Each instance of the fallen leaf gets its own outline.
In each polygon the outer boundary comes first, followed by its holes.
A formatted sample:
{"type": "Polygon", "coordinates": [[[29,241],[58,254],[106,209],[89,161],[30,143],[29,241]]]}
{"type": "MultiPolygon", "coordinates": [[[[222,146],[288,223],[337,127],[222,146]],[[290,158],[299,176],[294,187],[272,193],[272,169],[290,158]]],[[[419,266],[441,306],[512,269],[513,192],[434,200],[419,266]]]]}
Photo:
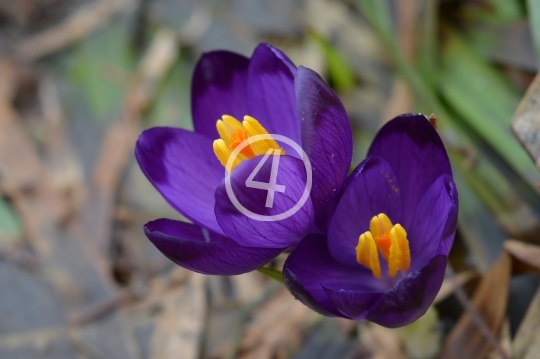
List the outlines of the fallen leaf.
{"type": "MultiPolygon", "coordinates": [[[[500,337],[501,346],[507,354],[511,356],[512,352],[511,343],[511,339],[510,320],[507,318],[504,322],[501,332],[501,339],[500,337]]],[[[499,354],[496,350],[494,350],[486,357],[489,359],[503,359],[505,358],[499,354]]]]}
{"type": "Polygon", "coordinates": [[[523,146],[536,163],[536,166],[540,168],[540,141],[537,140],[540,136],[540,75],[537,75],[529,87],[525,95],[522,99],[513,117],[511,127],[523,146]]]}
{"type": "Polygon", "coordinates": [[[536,245],[528,244],[520,241],[514,240],[508,240],[504,242],[504,247],[505,251],[515,258],[524,263],[534,267],[540,270],[540,246],[536,245]]]}
{"type": "Polygon", "coordinates": [[[482,280],[478,289],[474,296],[470,310],[466,310],[447,338],[439,359],[471,359],[484,358],[493,344],[489,338],[491,336],[496,338],[499,334],[505,317],[511,268],[511,257],[505,252],[482,280]]]}
{"type": "Polygon", "coordinates": [[[539,288],[534,298],[531,302],[527,312],[516,334],[512,343],[513,359],[527,359],[540,358],[540,331],[537,329],[540,328],[540,288],[539,288]]]}
{"type": "MultiPolygon", "coordinates": [[[[116,293],[116,288],[112,282],[101,257],[97,256],[91,243],[83,232],[76,230],[76,220],[62,224],[67,208],[64,194],[54,185],[50,169],[43,160],[47,156],[32,140],[17,110],[13,106],[10,79],[21,70],[13,63],[0,61],[0,168],[1,172],[0,189],[10,199],[21,218],[24,226],[24,235],[40,263],[39,278],[47,284],[54,293],[62,312],[62,322],[77,313],[109,301],[116,293]]],[[[106,319],[89,323],[78,331],[81,339],[86,345],[97,346],[108,356],[132,358],[130,334],[125,329],[121,315],[117,313],[111,313],[106,319]]],[[[24,301],[20,301],[20,305],[10,310],[11,315],[24,315],[29,309],[24,301]]],[[[20,329],[36,326],[35,315],[18,323],[20,329]]],[[[23,340],[34,341],[34,336],[27,337],[21,332],[23,340]]],[[[47,338],[43,343],[51,343],[47,338]]],[[[14,357],[15,353],[11,353],[8,357],[14,357]]],[[[57,325],[68,323],[53,323],[57,325]]]]}

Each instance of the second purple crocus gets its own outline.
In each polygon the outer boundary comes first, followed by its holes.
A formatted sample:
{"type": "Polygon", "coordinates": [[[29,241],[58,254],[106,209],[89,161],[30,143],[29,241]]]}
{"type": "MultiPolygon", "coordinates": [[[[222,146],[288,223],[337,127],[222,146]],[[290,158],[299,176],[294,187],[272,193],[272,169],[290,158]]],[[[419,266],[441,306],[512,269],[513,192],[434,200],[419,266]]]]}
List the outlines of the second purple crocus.
{"type": "MultiPolygon", "coordinates": [[[[258,268],[286,249],[296,245],[307,233],[325,233],[328,222],[328,218],[344,183],[352,158],[352,137],[347,115],[338,97],[326,83],[313,71],[302,67],[297,68],[281,51],[267,44],[260,44],[250,58],[226,51],[214,51],[205,54],[197,64],[192,81],[192,111],[194,132],[177,128],[159,127],[149,129],[142,133],[137,142],[135,156],[142,171],[169,204],[194,223],[191,224],[161,218],[145,225],[145,233],[158,249],[176,263],[191,270],[207,274],[233,275],[247,272],[258,268]],[[309,198],[299,211],[287,218],[279,221],[258,221],[245,215],[234,206],[227,193],[224,179],[226,162],[232,151],[246,139],[257,134],[276,134],[285,136],[300,146],[307,155],[313,168],[312,189],[309,198]]],[[[269,216],[285,212],[297,203],[306,185],[306,171],[300,155],[290,146],[269,140],[244,148],[233,163],[230,175],[233,192],[243,206],[254,213],[269,216]],[[275,194],[271,207],[266,201],[267,191],[247,186],[246,181],[269,182],[272,161],[267,161],[259,168],[261,158],[268,150],[280,152],[277,182],[286,191],[275,194]]]]}
{"type": "Polygon", "coordinates": [[[449,160],[440,137],[425,116],[412,114],[401,116],[387,123],[377,134],[366,158],[349,177],[328,229],[327,235],[312,234],[304,238],[285,263],[283,274],[286,285],[296,298],[321,314],[374,322],[387,327],[397,327],[410,324],[424,314],[433,301],[443,281],[448,256],[456,231],[458,207],[458,197],[452,174],[449,160]]]}

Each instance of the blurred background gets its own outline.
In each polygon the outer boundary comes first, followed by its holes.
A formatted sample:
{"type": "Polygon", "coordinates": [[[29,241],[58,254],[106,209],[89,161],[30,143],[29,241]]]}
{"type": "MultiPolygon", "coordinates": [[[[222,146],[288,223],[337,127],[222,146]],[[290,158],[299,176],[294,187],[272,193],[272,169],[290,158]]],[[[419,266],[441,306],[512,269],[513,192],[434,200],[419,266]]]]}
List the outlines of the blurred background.
{"type": "MultiPolygon", "coordinates": [[[[0,0],[0,359],[64,358],[113,359],[178,359],[491,358],[539,358],[540,348],[540,189],[540,88],[535,78],[540,57],[540,1],[497,0],[0,0]],[[148,242],[141,228],[147,221],[161,217],[180,218],[149,184],[133,159],[134,142],[143,129],[154,126],[178,126],[191,129],[190,82],[195,63],[204,50],[227,49],[249,56],[257,43],[265,41],[281,48],[297,64],[317,70],[341,96],[349,115],[355,139],[354,166],[363,159],[373,137],[382,124],[399,114],[413,111],[436,115],[439,130],[451,158],[460,197],[459,227],[445,281],[433,308],[414,325],[393,331],[370,324],[322,317],[300,304],[279,284],[257,272],[235,277],[200,276],[173,265],[148,242]]],[[[278,269],[284,258],[278,258],[273,265],[278,269]]]]}

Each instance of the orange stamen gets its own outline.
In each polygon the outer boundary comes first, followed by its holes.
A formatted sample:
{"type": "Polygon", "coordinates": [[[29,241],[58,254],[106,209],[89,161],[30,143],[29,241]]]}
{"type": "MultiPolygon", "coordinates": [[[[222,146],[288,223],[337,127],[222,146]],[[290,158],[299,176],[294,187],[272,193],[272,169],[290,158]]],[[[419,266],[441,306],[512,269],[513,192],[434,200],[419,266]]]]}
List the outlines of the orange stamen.
{"type": "Polygon", "coordinates": [[[380,251],[383,257],[388,262],[388,276],[392,278],[396,276],[397,272],[400,270],[405,272],[409,269],[411,260],[410,255],[409,244],[406,231],[400,224],[393,225],[386,214],[382,213],[373,217],[370,222],[370,230],[361,235],[356,249],[356,257],[358,263],[372,270],[374,277],[381,278],[381,271],[377,249],[380,251]]]}
{"type": "Polygon", "coordinates": [[[389,232],[385,232],[384,234],[378,237],[374,238],[375,242],[376,243],[378,248],[381,252],[384,257],[387,261],[389,256],[391,243],[390,236],[389,232]]]}
{"type": "Polygon", "coordinates": [[[285,155],[285,152],[277,143],[266,130],[255,118],[248,116],[244,116],[244,121],[240,122],[235,118],[229,115],[223,115],[222,118],[217,120],[216,124],[216,128],[220,138],[215,140],[213,144],[214,153],[222,165],[230,172],[244,160],[253,158],[257,156],[265,155],[270,150],[277,150],[278,155],[285,155]],[[241,149],[237,156],[233,159],[231,168],[226,168],[233,151],[245,141],[251,137],[259,135],[264,135],[271,138],[253,140],[241,149]]]}
{"type": "MultiPolygon", "coordinates": [[[[248,139],[248,131],[244,129],[240,129],[242,130],[237,130],[232,133],[230,139],[231,137],[231,142],[230,146],[233,151],[237,147],[243,142],[248,139]]],[[[249,144],[243,148],[240,152],[247,158],[251,158],[255,157],[255,155],[249,144]]]]}

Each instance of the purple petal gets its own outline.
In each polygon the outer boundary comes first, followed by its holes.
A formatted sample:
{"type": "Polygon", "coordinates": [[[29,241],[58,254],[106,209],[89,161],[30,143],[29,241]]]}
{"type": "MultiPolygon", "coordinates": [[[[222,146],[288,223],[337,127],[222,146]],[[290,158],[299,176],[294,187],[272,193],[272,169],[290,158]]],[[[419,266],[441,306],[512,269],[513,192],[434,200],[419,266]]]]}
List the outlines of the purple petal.
{"type": "MultiPolygon", "coordinates": [[[[294,83],[294,78],[296,71],[290,60],[280,51],[267,44],[261,44],[255,49],[250,62],[248,76],[247,104],[248,110],[247,114],[257,119],[267,130],[271,134],[281,134],[301,145],[301,136],[300,123],[296,107],[296,99],[294,83]]],[[[286,145],[282,145],[289,154],[298,157],[295,151],[286,145]]]]}
{"type": "Polygon", "coordinates": [[[148,179],[167,201],[170,205],[194,223],[218,233],[223,233],[216,220],[214,212],[214,193],[224,176],[224,170],[213,153],[212,140],[203,135],[177,128],[155,127],[143,132],[138,139],[135,150],[135,155],[141,169],[148,179]]]}
{"type": "Polygon", "coordinates": [[[224,114],[233,116],[240,120],[247,114],[246,95],[246,90],[249,59],[241,55],[226,51],[213,51],[203,55],[197,64],[193,76],[191,97],[192,112],[195,131],[213,139],[220,138],[216,129],[216,121],[224,114]]]}
{"type": "Polygon", "coordinates": [[[437,254],[440,254],[448,256],[452,247],[457,227],[459,202],[457,190],[456,186],[453,180],[446,183],[447,190],[451,197],[451,202],[449,206],[448,215],[445,226],[442,233],[441,240],[437,254]]]}
{"type": "Polygon", "coordinates": [[[275,55],[277,57],[288,67],[291,73],[292,73],[294,77],[296,74],[297,69],[293,62],[289,59],[287,55],[277,48],[273,47],[272,45],[266,44],[262,44],[262,46],[267,46],[275,55]]]}
{"type": "Polygon", "coordinates": [[[411,270],[416,270],[422,267],[433,257],[439,254],[448,255],[453,242],[456,229],[458,208],[456,187],[452,179],[449,175],[443,175],[436,180],[424,195],[418,204],[411,224],[404,227],[407,232],[410,245],[411,257],[411,270]]]}
{"type": "Polygon", "coordinates": [[[262,266],[282,252],[286,248],[266,248],[248,247],[240,245],[231,239],[192,224],[166,219],[160,219],[147,223],[144,228],[145,233],[152,242],[164,255],[177,264],[187,269],[204,274],[219,275],[236,275],[252,271],[262,266]]]}
{"type": "Polygon", "coordinates": [[[397,117],[385,125],[378,133],[374,140],[368,153],[369,156],[376,155],[383,157],[392,167],[400,185],[403,206],[403,218],[402,223],[409,223],[414,213],[417,204],[428,189],[437,178],[444,174],[452,175],[450,163],[443,144],[437,132],[424,115],[416,114],[409,114],[397,117]]]}
{"type": "Polygon", "coordinates": [[[256,167],[261,163],[264,157],[259,156],[253,159],[245,161],[234,170],[230,178],[233,193],[243,207],[254,213],[265,217],[266,221],[251,218],[237,209],[227,194],[225,181],[217,188],[215,213],[218,221],[225,234],[241,243],[248,245],[264,247],[286,247],[295,245],[313,226],[313,208],[309,197],[296,213],[287,218],[279,220],[269,220],[268,216],[274,216],[285,212],[298,205],[306,189],[306,172],[302,161],[290,156],[279,156],[279,163],[277,167],[277,173],[276,184],[284,186],[284,192],[274,192],[273,203],[268,203],[268,191],[263,189],[248,187],[247,181],[252,173],[256,172],[253,181],[269,184],[273,163],[273,156],[268,157],[257,172],[256,167]],[[266,208],[266,204],[273,206],[266,208]]]}
{"type": "Polygon", "coordinates": [[[341,314],[341,316],[351,319],[360,320],[364,320],[372,309],[375,307],[380,299],[385,294],[380,292],[374,293],[368,293],[345,290],[333,290],[325,287],[325,292],[332,301],[337,309],[341,314]]]}
{"type": "Polygon", "coordinates": [[[290,254],[285,263],[283,273],[285,282],[292,294],[306,305],[323,314],[322,310],[337,315],[341,315],[333,301],[327,294],[327,290],[338,291],[342,289],[376,293],[385,291],[385,283],[373,277],[371,271],[360,265],[350,266],[333,258],[328,252],[328,247],[334,244],[322,235],[309,235],[303,239],[295,250],[290,254]]]}
{"type": "Polygon", "coordinates": [[[312,163],[313,171],[313,186],[312,197],[314,208],[317,214],[317,223],[321,223],[324,230],[328,211],[339,194],[348,173],[352,159],[352,133],[347,114],[340,100],[336,94],[322,79],[316,72],[303,67],[299,67],[295,81],[298,113],[301,119],[302,145],[312,163]]]}
{"type": "Polygon", "coordinates": [[[351,266],[357,266],[355,248],[358,244],[359,236],[369,230],[369,224],[372,217],[381,213],[387,214],[393,223],[400,223],[402,202],[400,186],[392,169],[387,161],[377,156],[371,156],[362,162],[349,177],[346,188],[340,200],[329,226],[328,235],[330,243],[329,249],[331,254],[337,259],[351,266]]]}
{"type": "MultiPolygon", "coordinates": [[[[410,324],[422,316],[433,302],[443,282],[446,267],[447,257],[443,255],[439,255],[432,258],[423,268],[418,271],[411,273],[405,278],[397,282],[393,288],[385,293],[376,306],[367,316],[366,319],[389,328],[395,328],[410,324]]],[[[354,304],[355,297],[351,295],[350,299],[350,303],[354,304]]]]}
{"type": "Polygon", "coordinates": [[[311,309],[320,314],[326,316],[338,316],[339,314],[335,309],[331,308],[328,310],[324,308],[317,301],[303,285],[292,271],[286,268],[283,271],[284,284],[294,297],[296,299],[311,309]]]}

